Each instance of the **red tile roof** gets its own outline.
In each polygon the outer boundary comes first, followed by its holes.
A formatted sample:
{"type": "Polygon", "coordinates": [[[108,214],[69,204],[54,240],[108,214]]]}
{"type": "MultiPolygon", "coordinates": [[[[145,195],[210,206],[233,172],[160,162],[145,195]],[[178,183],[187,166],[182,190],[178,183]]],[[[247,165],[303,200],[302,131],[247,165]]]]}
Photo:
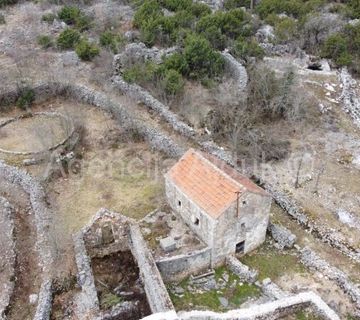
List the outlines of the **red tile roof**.
{"type": "Polygon", "coordinates": [[[237,194],[241,194],[247,191],[264,194],[266,195],[266,192],[244,176],[229,166],[224,162],[213,156],[190,149],[185,154],[167,173],[167,177],[173,181],[177,187],[202,209],[212,217],[216,219],[237,199],[237,194]]]}

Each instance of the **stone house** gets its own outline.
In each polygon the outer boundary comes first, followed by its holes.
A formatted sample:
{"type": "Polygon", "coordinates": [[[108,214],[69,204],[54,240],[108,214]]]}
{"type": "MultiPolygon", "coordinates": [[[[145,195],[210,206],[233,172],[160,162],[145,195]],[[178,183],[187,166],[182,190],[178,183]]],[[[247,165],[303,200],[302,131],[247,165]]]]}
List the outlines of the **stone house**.
{"type": "Polygon", "coordinates": [[[259,246],[264,242],[269,221],[270,208],[272,199],[270,195],[257,185],[221,160],[214,156],[190,149],[183,156],[165,175],[166,195],[169,203],[174,212],[180,215],[194,233],[211,248],[211,262],[213,266],[222,263],[227,255],[236,253],[245,254],[259,246]]]}

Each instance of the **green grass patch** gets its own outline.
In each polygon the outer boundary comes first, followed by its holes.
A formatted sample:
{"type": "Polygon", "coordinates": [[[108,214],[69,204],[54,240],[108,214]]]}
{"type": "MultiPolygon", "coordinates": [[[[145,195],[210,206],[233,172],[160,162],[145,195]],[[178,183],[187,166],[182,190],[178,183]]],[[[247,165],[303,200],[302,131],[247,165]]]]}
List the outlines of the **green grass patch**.
{"type": "Polygon", "coordinates": [[[224,287],[207,291],[202,290],[201,287],[196,287],[192,285],[190,279],[188,278],[184,280],[177,285],[185,290],[184,295],[176,295],[171,289],[171,284],[169,287],[169,293],[176,310],[202,310],[224,311],[238,307],[249,299],[259,297],[261,293],[260,289],[254,285],[241,282],[238,277],[225,267],[216,268],[215,273],[215,279],[218,284],[221,282],[225,273],[229,276],[229,278],[224,287]],[[229,303],[228,308],[224,308],[220,302],[219,298],[223,297],[227,299],[229,303]],[[198,289],[190,291],[188,286],[193,286],[198,289]]]}
{"type": "Polygon", "coordinates": [[[304,273],[306,272],[305,268],[299,261],[297,257],[289,252],[281,252],[269,245],[265,244],[259,249],[250,254],[249,254],[240,259],[246,265],[259,271],[259,279],[262,280],[266,278],[271,278],[273,281],[285,274],[290,273],[304,273]]]}

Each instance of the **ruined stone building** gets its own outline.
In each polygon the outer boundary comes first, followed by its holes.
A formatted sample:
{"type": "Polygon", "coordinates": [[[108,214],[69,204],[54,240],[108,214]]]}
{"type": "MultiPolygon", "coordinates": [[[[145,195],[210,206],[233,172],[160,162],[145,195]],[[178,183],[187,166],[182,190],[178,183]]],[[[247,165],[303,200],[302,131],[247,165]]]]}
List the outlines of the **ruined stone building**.
{"type": "Polygon", "coordinates": [[[258,186],[225,163],[214,156],[191,149],[165,174],[166,192],[168,201],[172,209],[183,219],[202,241],[203,241],[212,249],[211,256],[212,266],[221,263],[227,255],[237,253],[244,254],[256,248],[264,242],[268,225],[271,202],[271,196],[258,186]]]}

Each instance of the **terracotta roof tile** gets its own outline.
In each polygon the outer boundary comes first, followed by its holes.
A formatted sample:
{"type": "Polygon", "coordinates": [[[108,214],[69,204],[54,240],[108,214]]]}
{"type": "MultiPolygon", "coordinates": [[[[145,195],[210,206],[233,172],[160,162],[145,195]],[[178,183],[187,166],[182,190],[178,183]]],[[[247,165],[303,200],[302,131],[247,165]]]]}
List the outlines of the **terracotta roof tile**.
{"type": "Polygon", "coordinates": [[[232,202],[236,201],[237,193],[242,193],[247,190],[258,193],[266,194],[266,192],[255,184],[222,161],[215,157],[190,149],[169,171],[167,175],[186,195],[213,218],[217,219],[232,202]]]}

